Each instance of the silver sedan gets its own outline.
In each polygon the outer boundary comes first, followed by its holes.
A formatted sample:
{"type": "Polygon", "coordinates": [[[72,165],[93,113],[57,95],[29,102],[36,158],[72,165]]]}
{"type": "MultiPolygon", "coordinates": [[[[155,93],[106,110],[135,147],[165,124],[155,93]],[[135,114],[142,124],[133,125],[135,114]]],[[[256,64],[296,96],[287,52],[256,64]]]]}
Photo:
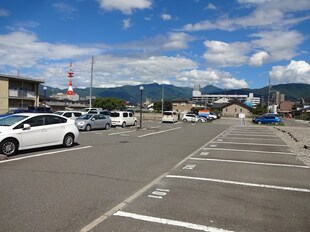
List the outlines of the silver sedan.
{"type": "Polygon", "coordinates": [[[80,117],[79,117],[75,120],[75,124],[78,129],[81,130],[89,131],[93,129],[106,129],[106,130],[110,129],[111,124],[111,120],[109,116],[97,114],[87,114],[80,117]]]}

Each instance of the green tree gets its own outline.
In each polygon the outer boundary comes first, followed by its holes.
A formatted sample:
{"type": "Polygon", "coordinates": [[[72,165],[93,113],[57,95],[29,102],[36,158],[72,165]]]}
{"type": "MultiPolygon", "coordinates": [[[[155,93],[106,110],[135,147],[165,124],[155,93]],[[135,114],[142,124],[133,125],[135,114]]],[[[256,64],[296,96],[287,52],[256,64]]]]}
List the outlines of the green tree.
{"type": "MultiPolygon", "coordinates": [[[[172,106],[172,102],[168,101],[164,101],[163,110],[166,111],[171,111],[173,107],[172,106]]],[[[158,112],[161,112],[162,108],[162,102],[160,101],[156,101],[158,102],[154,102],[154,110],[158,112]]]]}
{"type": "Polygon", "coordinates": [[[93,106],[96,107],[100,107],[107,110],[118,110],[126,108],[126,105],[124,100],[112,97],[108,98],[97,98],[94,103],[93,106]]]}
{"type": "Polygon", "coordinates": [[[258,115],[267,113],[267,107],[264,107],[260,104],[255,107],[257,108],[254,108],[252,113],[254,114],[252,115],[258,115]]]}

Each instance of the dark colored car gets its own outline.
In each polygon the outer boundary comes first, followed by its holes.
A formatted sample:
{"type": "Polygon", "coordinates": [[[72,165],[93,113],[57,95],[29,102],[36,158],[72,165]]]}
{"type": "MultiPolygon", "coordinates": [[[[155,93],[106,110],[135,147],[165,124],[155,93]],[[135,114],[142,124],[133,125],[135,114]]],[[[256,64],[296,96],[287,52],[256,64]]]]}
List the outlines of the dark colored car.
{"type": "Polygon", "coordinates": [[[1,113],[0,118],[3,117],[13,114],[21,113],[28,112],[28,110],[24,109],[14,109],[16,110],[11,110],[4,114],[2,114],[1,113]]]}
{"type": "Polygon", "coordinates": [[[253,122],[259,124],[276,124],[281,123],[281,122],[280,118],[274,115],[264,115],[260,116],[254,119],[253,122]]]}
{"type": "Polygon", "coordinates": [[[33,106],[32,107],[28,107],[28,108],[27,112],[34,113],[53,113],[52,109],[49,107],[43,107],[45,106],[41,107],[37,107],[33,106]]]}

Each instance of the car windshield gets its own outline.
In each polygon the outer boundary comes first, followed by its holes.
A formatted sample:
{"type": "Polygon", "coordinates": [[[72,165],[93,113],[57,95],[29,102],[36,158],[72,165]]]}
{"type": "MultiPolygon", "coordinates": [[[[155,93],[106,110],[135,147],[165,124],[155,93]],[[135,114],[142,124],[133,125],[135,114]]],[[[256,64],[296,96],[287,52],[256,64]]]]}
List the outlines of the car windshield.
{"type": "Polygon", "coordinates": [[[111,112],[110,115],[110,117],[119,117],[121,115],[117,112],[111,112]]]}
{"type": "Polygon", "coordinates": [[[85,109],[84,109],[80,112],[87,112],[91,109],[87,108],[85,109]]]}
{"type": "Polygon", "coordinates": [[[164,112],[164,115],[168,115],[166,116],[172,115],[172,112],[164,112]]]}
{"type": "Polygon", "coordinates": [[[87,114],[82,116],[81,116],[77,119],[86,119],[86,120],[90,119],[93,115],[87,114]]]}
{"type": "Polygon", "coordinates": [[[10,115],[12,116],[3,117],[5,118],[0,118],[0,126],[11,126],[20,121],[28,117],[29,116],[17,115],[10,115]]]}
{"type": "Polygon", "coordinates": [[[58,112],[54,112],[54,114],[61,115],[64,113],[60,111],[56,111],[58,112]]]}

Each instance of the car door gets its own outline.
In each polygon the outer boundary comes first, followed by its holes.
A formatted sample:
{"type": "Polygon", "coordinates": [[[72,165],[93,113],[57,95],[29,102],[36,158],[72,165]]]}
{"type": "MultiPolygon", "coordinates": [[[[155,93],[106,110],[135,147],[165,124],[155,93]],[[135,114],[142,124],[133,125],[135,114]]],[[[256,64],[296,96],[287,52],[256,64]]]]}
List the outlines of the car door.
{"type": "Polygon", "coordinates": [[[93,115],[93,117],[91,119],[92,123],[92,127],[93,129],[97,129],[100,128],[100,121],[98,117],[100,115],[93,115]]]}
{"type": "Polygon", "coordinates": [[[64,136],[67,119],[65,119],[56,115],[46,115],[45,118],[45,128],[46,132],[45,135],[48,140],[47,144],[48,143],[53,144],[62,144],[62,143],[64,136]]]}
{"type": "Polygon", "coordinates": [[[99,114],[97,118],[98,124],[98,128],[105,128],[105,126],[107,122],[107,120],[105,116],[101,114],[99,114]]]}
{"type": "Polygon", "coordinates": [[[25,148],[30,148],[43,146],[45,144],[49,141],[46,135],[46,129],[44,125],[44,121],[45,119],[44,115],[40,116],[36,116],[29,119],[23,122],[20,127],[21,127],[21,129],[24,124],[29,124],[30,128],[21,131],[21,139],[22,147],[25,148]]]}

